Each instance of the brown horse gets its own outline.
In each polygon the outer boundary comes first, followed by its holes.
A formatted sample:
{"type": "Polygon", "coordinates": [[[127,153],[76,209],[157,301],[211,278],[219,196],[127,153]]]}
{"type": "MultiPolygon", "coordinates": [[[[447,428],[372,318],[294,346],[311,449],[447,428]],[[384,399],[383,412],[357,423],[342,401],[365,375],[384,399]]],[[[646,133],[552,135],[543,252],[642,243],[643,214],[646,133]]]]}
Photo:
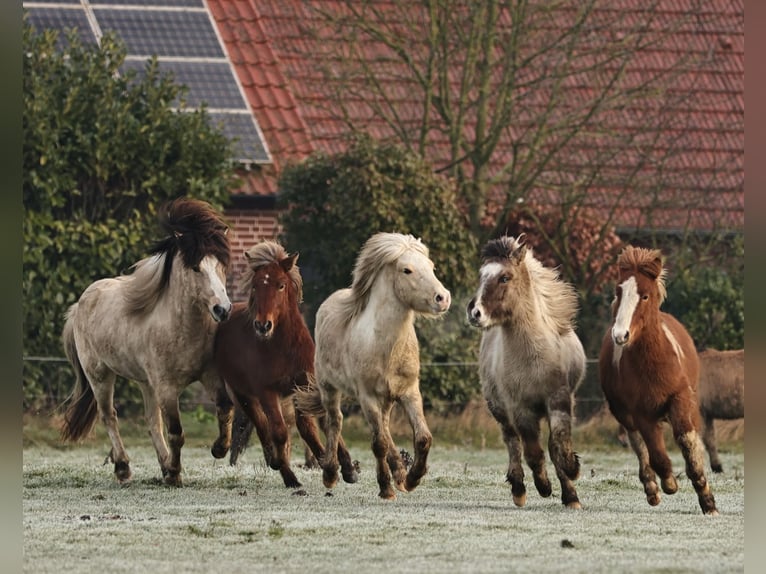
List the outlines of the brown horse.
{"type": "Polygon", "coordinates": [[[115,382],[118,375],[136,382],[141,389],[152,440],[165,483],[181,487],[181,449],[185,441],[180,419],[178,396],[192,382],[200,380],[216,403],[219,422],[219,436],[212,448],[213,456],[224,457],[230,446],[233,405],[213,366],[213,343],[217,325],[228,317],[231,307],[225,286],[225,275],[230,256],[226,225],[208,203],[199,200],[180,198],[160,208],[160,224],[167,235],[152,248],[151,255],[135,264],[133,273],[99,280],[90,285],[69,309],[62,337],[67,357],[75,370],[76,382],[65,417],[62,436],[65,440],[78,440],[89,433],[98,417],[104,422],[112,445],[109,457],[114,463],[114,474],[121,483],[130,480],[132,472],[119,431],[113,399],[115,382]],[[163,435],[166,425],[168,441],[163,435]]]}
{"type": "Polygon", "coordinates": [[[533,473],[535,487],[544,498],[550,496],[552,491],[545,467],[545,455],[540,445],[540,422],[545,418],[550,429],[549,452],[562,488],[562,503],[569,508],[581,508],[573,482],[579,476],[580,464],[572,446],[571,429],[575,391],[585,375],[586,357],[582,345],[574,331],[574,321],[577,310],[577,296],[572,286],[560,280],[556,271],[543,266],[518,239],[506,236],[487,242],[482,252],[484,261],[480,273],[480,286],[467,308],[467,318],[470,324],[483,330],[479,360],[482,389],[490,411],[500,425],[509,456],[509,463],[506,479],[510,483],[514,503],[521,507],[527,502],[521,462],[522,452],[533,473]]]}
{"type": "Polygon", "coordinates": [[[738,350],[721,351],[713,349],[707,349],[699,353],[700,366],[699,405],[702,422],[702,439],[709,454],[711,467],[714,472],[718,473],[723,471],[717,449],[714,423],[715,419],[730,420],[744,418],[744,349],[738,350]]]}
{"type": "MultiPolygon", "coordinates": [[[[290,440],[282,404],[285,398],[292,397],[297,388],[307,387],[314,376],[314,343],[299,309],[302,293],[303,281],[296,263],[297,255],[289,255],[279,243],[264,240],[247,251],[248,269],[241,280],[249,295],[248,303],[235,303],[230,320],[219,327],[215,341],[215,363],[219,373],[243,410],[254,425],[262,445],[266,462],[273,469],[279,471],[288,489],[302,486],[290,467],[290,440]]],[[[294,420],[301,436],[316,457],[321,460],[325,453],[313,416],[297,410],[294,420]]],[[[338,445],[338,455],[343,466],[343,478],[348,482],[356,482],[357,476],[345,445],[341,440],[338,445]]]]}
{"type": "Polygon", "coordinates": [[[703,514],[718,514],[713,495],[704,473],[704,451],[698,431],[700,423],[697,395],[699,376],[699,359],[691,337],[681,323],[672,316],[661,311],[660,307],[665,298],[665,274],[660,251],[627,246],[618,257],[619,276],[615,299],[612,305],[613,321],[603,340],[599,361],[600,383],[612,413],[627,430],[630,443],[639,460],[639,476],[650,505],[659,505],[660,499],[655,472],[660,475],[662,490],[667,494],[674,494],[679,489],[665,446],[661,423],[668,420],[686,463],[686,473],[694,486],[703,514]]]}

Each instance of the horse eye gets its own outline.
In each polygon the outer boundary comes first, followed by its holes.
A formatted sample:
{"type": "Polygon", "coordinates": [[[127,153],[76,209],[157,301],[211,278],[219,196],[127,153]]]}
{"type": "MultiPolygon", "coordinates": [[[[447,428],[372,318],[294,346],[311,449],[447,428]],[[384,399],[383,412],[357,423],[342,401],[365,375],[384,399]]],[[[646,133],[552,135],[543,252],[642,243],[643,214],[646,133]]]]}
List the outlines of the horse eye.
{"type": "Polygon", "coordinates": [[[501,275],[498,282],[504,284],[509,282],[510,278],[506,275],[501,275]]]}
{"type": "Polygon", "coordinates": [[[200,267],[199,265],[196,265],[192,267],[192,270],[197,273],[199,273],[201,272],[200,267]]]}
{"type": "Polygon", "coordinates": [[[640,298],[644,301],[645,301],[649,299],[649,296],[645,294],[640,298]]]}
{"type": "Polygon", "coordinates": [[[285,289],[285,284],[283,283],[281,283],[278,288],[281,291],[285,289]]]}
{"type": "Polygon", "coordinates": [[[408,268],[404,268],[403,270],[404,274],[411,274],[412,272],[412,270],[408,268]]]}

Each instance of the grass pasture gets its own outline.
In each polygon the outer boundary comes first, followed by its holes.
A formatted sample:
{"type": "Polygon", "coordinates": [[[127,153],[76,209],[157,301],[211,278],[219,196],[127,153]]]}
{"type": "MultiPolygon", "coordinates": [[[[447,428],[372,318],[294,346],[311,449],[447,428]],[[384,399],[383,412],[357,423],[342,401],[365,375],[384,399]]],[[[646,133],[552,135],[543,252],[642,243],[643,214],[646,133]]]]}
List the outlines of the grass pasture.
{"type": "MultiPolygon", "coordinates": [[[[293,451],[293,466],[304,487],[297,493],[284,488],[279,474],[264,465],[257,439],[234,468],[208,454],[215,424],[186,424],[187,442],[183,450],[184,488],[163,487],[155,454],[141,425],[122,424],[134,474],[132,485],[123,488],[114,483],[111,464],[102,465],[109,446],[101,427],[81,445],[60,446],[45,425],[25,423],[23,459],[23,571],[43,573],[144,572],[159,573],[332,572],[677,572],[742,572],[744,565],[744,441],[724,442],[720,447],[725,473],[708,475],[721,516],[703,517],[677,448],[669,451],[679,478],[679,492],[652,508],[646,503],[632,452],[585,429],[576,432],[575,445],[581,456],[582,474],[576,484],[584,509],[569,511],[560,504],[560,489],[549,463],[555,494],[543,500],[534,489],[527,469],[528,502],[525,508],[514,507],[504,476],[508,457],[494,434],[464,441],[440,439],[440,423],[432,422],[435,438],[427,476],[413,493],[399,495],[395,502],[378,500],[374,466],[363,423],[348,417],[350,454],[362,465],[359,484],[339,484],[328,497],[321,483],[321,471],[301,468],[302,448],[293,451]]],[[[410,449],[405,435],[395,437],[399,446],[410,449]]]]}

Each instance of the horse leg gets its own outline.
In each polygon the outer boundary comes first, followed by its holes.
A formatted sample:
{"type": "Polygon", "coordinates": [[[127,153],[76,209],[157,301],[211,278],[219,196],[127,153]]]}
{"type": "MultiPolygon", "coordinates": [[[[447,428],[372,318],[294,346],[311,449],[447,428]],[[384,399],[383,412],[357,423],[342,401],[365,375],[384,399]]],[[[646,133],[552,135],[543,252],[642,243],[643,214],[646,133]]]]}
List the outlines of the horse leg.
{"type": "Polygon", "coordinates": [[[709,455],[711,468],[713,472],[720,473],[723,471],[721,462],[717,450],[715,430],[714,421],[713,417],[707,414],[702,415],[701,431],[702,429],[701,435],[704,445],[709,455]]]}
{"type": "Polygon", "coordinates": [[[514,504],[519,507],[523,507],[526,503],[526,488],[524,482],[524,471],[521,464],[522,456],[522,449],[519,435],[511,424],[504,409],[495,402],[487,400],[487,404],[491,413],[500,426],[502,434],[503,440],[506,445],[509,457],[509,464],[506,476],[506,480],[511,486],[511,491],[514,504]]]}
{"type": "Polygon", "coordinates": [[[649,454],[645,443],[640,434],[637,430],[628,431],[628,440],[632,448],[636,454],[639,462],[639,477],[642,484],[643,484],[648,503],[653,506],[659,505],[660,501],[659,489],[656,480],[656,475],[650,464],[649,454]]]}
{"type": "Polygon", "coordinates": [[[532,412],[517,414],[515,425],[522,440],[524,457],[528,465],[532,471],[534,483],[539,494],[543,497],[549,497],[552,493],[550,481],[547,475],[545,463],[545,455],[540,443],[540,422],[538,417],[532,412]]]}
{"type": "Polygon", "coordinates": [[[291,488],[300,488],[301,484],[290,467],[290,448],[289,431],[283,416],[279,396],[272,392],[261,397],[261,406],[269,425],[268,427],[273,447],[273,457],[271,463],[271,468],[280,472],[286,487],[291,488]]]}
{"type": "Polygon", "coordinates": [[[339,434],[338,439],[337,456],[340,464],[341,472],[344,482],[349,483],[356,483],[359,478],[359,474],[342,437],[339,434]]]}
{"type": "Polygon", "coordinates": [[[672,462],[667,454],[662,425],[658,422],[654,423],[648,422],[640,425],[639,429],[646,445],[648,452],[650,465],[660,477],[661,487],[664,493],[670,495],[675,494],[679,488],[672,467],[672,462]]]}
{"type": "Polygon", "coordinates": [[[211,369],[204,373],[200,379],[200,381],[208,393],[211,399],[215,401],[218,424],[218,435],[211,448],[211,454],[216,458],[224,458],[231,447],[232,441],[232,430],[234,415],[234,404],[227,392],[225,386],[218,375],[216,371],[211,369]]]}
{"type": "Polygon", "coordinates": [[[321,461],[323,470],[323,483],[326,488],[333,488],[336,484],[338,480],[338,452],[342,427],[343,415],[340,408],[341,394],[338,390],[329,385],[320,385],[321,399],[323,408],[326,414],[325,425],[326,442],[324,459],[321,461]]]}
{"type": "MultiPolygon", "coordinates": [[[[301,437],[310,451],[316,459],[321,460],[324,456],[324,447],[321,442],[316,422],[313,416],[306,413],[295,407],[294,403],[290,402],[291,406],[294,409],[296,426],[301,437]]],[[[296,387],[308,387],[309,381],[307,373],[302,373],[296,383],[296,387]]],[[[306,462],[310,461],[307,455],[306,462]]]]}
{"type": "Polygon", "coordinates": [[[129,459],[126,452],[119,432],[117,414],[114,406],[113,397],[116,375],[102,366],[97,372],[91,369],[86,371],[87,378],[91,380],[99,415],[105,427],[112,446],[108,457],[114,464],[114,474],[120,484],[128,483],[132,475],[129,464],[129,459]]]}
{"type": "Polygon", "coordinates": [[[182,487],[182,480],[180,474],[182,470],[181,461],[181,450],[185,442],[185,437],[181,423],[178,399],[179,393],[175,385],[167,384],[161,389],[155,384],[157,396],[166,425],[169,450],[169,455],[161,465],[164,482],[168,485],[182,487]]]}
{"type": "MultiPolygon", "coordinates": [[[[397,487],[401,491],[405,490],[404,485],[406,474],[400,455],[396,452],[395,447],[386,426],[388,419],[386,415],[390,413],[392,404],[384,405],[382,410],[375,400],[360,395],[359,400],[362,411],[372,431],[371,447],[376,460],[376,474],[379,487],[379,497],[390,501],[397,497],[391,484],[392,477],[391,472],[392,464],[396,468],[396,457],[398,457],[401,468],[399,473],[397,487]]],[[[329,443],[327,449],[331,449],[329,443]]]]}
{"type": "Polygon", "coordinates": [[[168,447],[163,432],[164,425],[161,410],[153,388],[148,383],[139,383],[140,389],[143,396],[146,417],[153,445],[154,446],[158,461],[161,467],[169,457],[168,447]]]}
{"type": "Polygon", "coordinates": [[[580,509],[581,505],[573,481],[579,477],[580,469],[579,458],[573,449],[571,434],[572,398],[568,388],[561,388],[551,396],[548,402],[549,441],[548,448],[558,478],[562,488],[562,503],[569,508],[580,509]]]}
{"type": "Polygon", "coordinates": [[[686,474],[691,481],[698,496],[699,505],[705,515],[718,515],[714,497],[704,473],[704,452],[702,442],[687,413],[691,407],[696,409],[696,405],[689,406],[692,401],[683,402],[679,400],[672,403],[670,409],[670,422],[673,429],[675,439],[681,451],[686,463],[686,474]]]}
{"type": "Polygon", "coordinates": [[[432,443],[432,435],[428,427],[424,413],[422,397],[418,387],[414,386],[412,391],[401,397],[400,402],[406,413],[413,431],[414,461],[406,476],[405,488],[410,492],[418,485],[427,471],[427,459],[432,443]]]}

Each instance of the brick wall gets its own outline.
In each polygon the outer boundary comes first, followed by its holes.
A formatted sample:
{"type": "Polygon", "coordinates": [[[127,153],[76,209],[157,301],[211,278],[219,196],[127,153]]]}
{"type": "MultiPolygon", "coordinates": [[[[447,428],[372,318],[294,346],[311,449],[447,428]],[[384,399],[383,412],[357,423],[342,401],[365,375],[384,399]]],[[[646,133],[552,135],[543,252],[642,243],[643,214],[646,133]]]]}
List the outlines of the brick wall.
{"type": "Polygon", "coordinates": [[[279,212],[271,210],[243,210],[231,209],[225,211],[225,217],[231,228],[229,232],[232,249],[232,257],[228,275],[227,290],[232,301],[241,301],[246,299],[246,294],[236,288],[242,273],[246,267],[244,252],[257,242],[266,239],[277,240],[281,229],[277,220],[279,212]]]}

